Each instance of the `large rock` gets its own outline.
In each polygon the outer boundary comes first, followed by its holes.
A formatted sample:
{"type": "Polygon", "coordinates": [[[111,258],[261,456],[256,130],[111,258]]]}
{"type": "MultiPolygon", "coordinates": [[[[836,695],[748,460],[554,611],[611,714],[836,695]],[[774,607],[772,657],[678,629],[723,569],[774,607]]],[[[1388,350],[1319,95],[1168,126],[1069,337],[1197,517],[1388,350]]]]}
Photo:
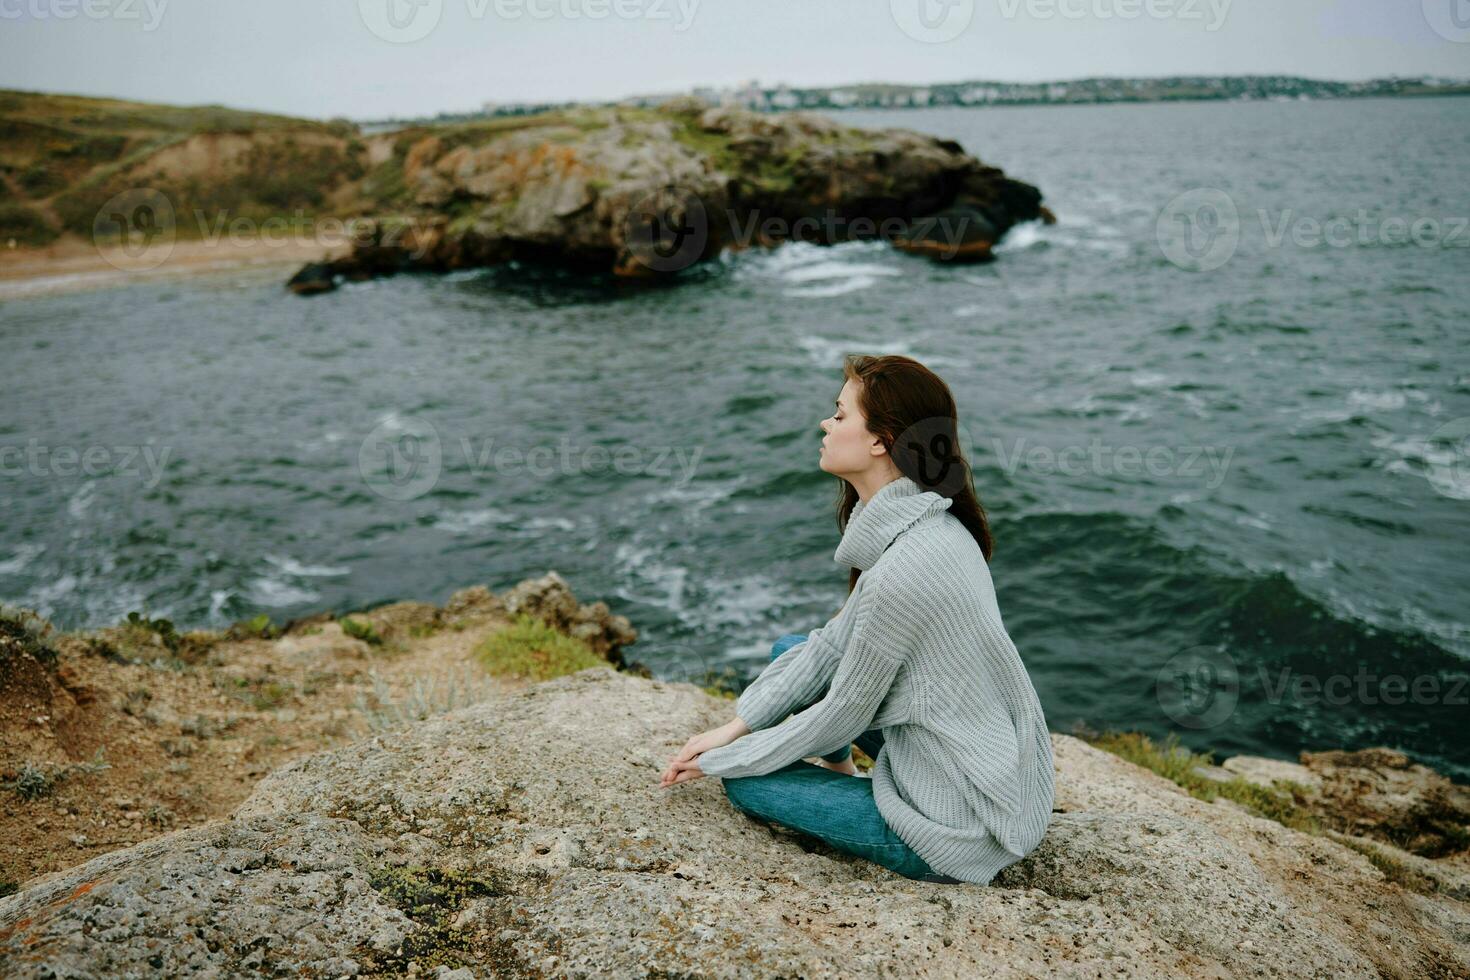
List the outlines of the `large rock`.
{"type": "MultiPolygon", "coordinates": [[[[957,143],[901,129],[864,130],[805,112],[771,115],[683,100],[657,111],[611,108],[555,113],[507,125],[453,127],[401,135],[392,142],[401,174],[397,212],[361,222],[355,230],[353,253],[292,280],[298,292],[318,291],[339,276],[358,278],[409,269],[448,270],[518,259],[543,260],[642,279],[667,276],[714,257],[724,249],[802,240],[827,245],[862,238],[924,243],[932,238],[935,216],[957,206],[970,216],[959,255],[972,260],[990,258],[989,247],[1016,223],[1041,218],[1041,192],[966,154],[957,143]]],[[[948,250],[912,245],[908,250],[949,259],[948,250]]]]}
{"type": "Polygon", "coordinates": [[[472,977],[540,975],[1146,977],[1455,977],[1470,974],[1470,909],[1452,898],[1400,889],[1353,848],[1190,796],[1160,777],[1068,736],[1054,735],[1058,812],[1042,845],[987,886],[920,884],[732,809],[714,778],[659,790],[659,772],[688,736],[729,719],[730,706],[689,684],[665,684],[598,667],[514,692],[411,728],[296,761],[265,778],[229,820],[158,838],[36,881],[0,904],[0,973],[8,977],[202,975],[257,976],[460,968],[472,977]]]}
{"type": "Polygon", "coordinates": [[[524,580],[505,593],[503,601],[507,611],[539,618],[554,628],[584,642],[595,652],[605,657],[616,667],[626,667],[621,649],[636,642],[638,633],[626,617],[612,613],[606,603],[600,600],[584,605],[579,603],[566,581],[554,570],[539,578],[524,580]]]}

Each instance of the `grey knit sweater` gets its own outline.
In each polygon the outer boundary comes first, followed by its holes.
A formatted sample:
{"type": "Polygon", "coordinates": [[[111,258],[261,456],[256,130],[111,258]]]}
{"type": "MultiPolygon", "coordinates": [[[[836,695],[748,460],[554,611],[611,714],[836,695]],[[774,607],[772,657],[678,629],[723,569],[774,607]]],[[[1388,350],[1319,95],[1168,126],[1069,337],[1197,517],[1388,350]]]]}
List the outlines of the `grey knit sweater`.
{"type": "Polygon", "coordinates": [[[968,882],[988,884],[996,873],[1035,849],[1050,823],[1054,794],[1054,761],[1048,728],[1028,674],[1002,623],[987,562],[967,528],[949,511],[952,501],[902,475],[854,507],[833,559],[863,572],[839,614],[768,665],[737,699],[736,713],[753,731],[729,744],[700,754],[697,761],[705,775],[729,778],[766,774],[803,758],[835,752],[869,729],[881,728],[885,741],[871,772],[875,803],[889,827],[936,871],[968,882]]]}

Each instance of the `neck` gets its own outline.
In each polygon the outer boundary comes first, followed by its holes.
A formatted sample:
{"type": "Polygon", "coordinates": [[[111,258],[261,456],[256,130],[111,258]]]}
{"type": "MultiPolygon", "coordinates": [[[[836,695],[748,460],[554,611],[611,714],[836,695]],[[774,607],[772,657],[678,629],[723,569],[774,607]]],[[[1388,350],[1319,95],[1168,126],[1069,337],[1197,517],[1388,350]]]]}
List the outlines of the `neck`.
{"type": "Polygon", "coordinates": [[[891,468],[887,471],[857,474],[846,478],[856,491],[860,501],[866,503],[871,497],[885,486],[902,475],[896,468],[891,468]]]}

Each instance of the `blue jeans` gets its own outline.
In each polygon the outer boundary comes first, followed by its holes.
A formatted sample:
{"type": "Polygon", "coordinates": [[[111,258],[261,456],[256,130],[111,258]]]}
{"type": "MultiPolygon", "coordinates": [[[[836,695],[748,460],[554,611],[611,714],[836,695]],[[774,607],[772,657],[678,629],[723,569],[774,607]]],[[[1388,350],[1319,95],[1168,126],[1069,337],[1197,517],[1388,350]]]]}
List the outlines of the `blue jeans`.
{"type": "MultiPolygon", "coordinates": [[[[907,878],[940,883],[959,883],[957,879],[937,873],[887,825],[874,803],[872,779],[849,776],[800,760],[765,775],[722,779],[723,788],[732,805],[748,815],[773,822],[822,841],[837,850],[877,863],[907,878]]],[[[875,728],[858,737],[856,744],[875,760],[883,744],[882,731],[875,728]]],[[[806,639],[805,635],[789,634],[781,636],[772,647],[771,661],[806,639]]],[[[829,762],[840,762],[850,757],[850,746],[821,757],[829,762]]]]}

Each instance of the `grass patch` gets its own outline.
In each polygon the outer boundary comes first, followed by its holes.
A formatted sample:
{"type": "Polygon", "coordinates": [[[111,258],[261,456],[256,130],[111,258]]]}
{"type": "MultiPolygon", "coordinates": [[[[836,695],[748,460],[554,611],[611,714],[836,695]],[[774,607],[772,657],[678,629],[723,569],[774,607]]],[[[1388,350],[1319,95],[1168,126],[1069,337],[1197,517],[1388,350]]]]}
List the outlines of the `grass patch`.
{"type": "Polygon", "coordinates": [[[693,682],[711,696],[729,700],[736,700],[740,692],[738,685],[738,680],[735,670],[731,665],[719,669],[707,668],[702,676],[693,682]]]}
{"type": "Polygon", "coordinates": [[[103,758],[103,750],[99,748],[91,761],[59,766],[40,766],[27,761],[13,777],[0,779],[0,788],[10,790],[23,800],[31,802],[52,794],[61,782],[77,774],[91,774],[110,769],[111,765],[103,758]]]}
{"type": "MultiPolygon", "coordinates": [[[[259,711],[273,710],[279,707],[295,693],[295,687],[289,683],[275,680],[267,676],[251,678],[243,676],[223,677],[216,676],[213,680],[215,685],[222,693],[259,711]]],[[[207,730],[197,733],[200,738],[212,737],[215,732],[207,730]]]]}
{"type": "Polygon", "coordinates": [[[238,621],[231,625],[226,633],[226,637],[232,640],[255,639],[273,639],[281,635],[281,629],[273,623],[269,615],[264,613],[253,618],[238,621]]]}
{"type": "Polygon", "coordinates": [[[478,648],[477,655],[493,675],[525,677],[535,681],[550,679],[600,665],[605,666],[609,663],[584,643],[557,631],[539,619],[518,613],[509,626],[489,636],[478,648]]]}
{"type": "Polygon", "coordinates": [[[360,640],[373,646],[382,646],[383,640],[374,627],[368,622],[347,617],[343,617],[338,621],[338,625],[347,636],[360,640]]]}
{"type": "Polygon", "coordinates": [[[59,655],[51,642],[53,628],[49,622],[30,610],[9,606],[0,606],[0,661],[16,655],[28,654],[43,665],[55,665],[59,655]]]}
{"type": "Polygon", "coordinates": [[[1237,777],[1224,783],[1200,775],[1194,771],[1197,766],[1214,766],[1213,753],[1195,753],[1178,743],[1177,735],[1171,732],[1162,744],[1157,744],[1140,732],[1108,732],[1083,738],[1091,744],[1154,772],[1176,783],[1196,798],[1210,803],[1219,796],[1239,803],[1258,815],[1303,832],[1320,835],[1322,831],[1319,821],[1296,801],[1307,789],[1296,783],[1277,781],[1273,790],[1237,777]]]}
{"type": "Polygon", "coordinates": [[[1386,879],[1405,888],[1424,894],[1433,894],[1439,890],[1439,882],[1415,871],[1400,861],[1368,843],[1345,836],[1337,839],[1338,842],[1365,856],[1373,866],[1381,872],[1386,879]]]}

